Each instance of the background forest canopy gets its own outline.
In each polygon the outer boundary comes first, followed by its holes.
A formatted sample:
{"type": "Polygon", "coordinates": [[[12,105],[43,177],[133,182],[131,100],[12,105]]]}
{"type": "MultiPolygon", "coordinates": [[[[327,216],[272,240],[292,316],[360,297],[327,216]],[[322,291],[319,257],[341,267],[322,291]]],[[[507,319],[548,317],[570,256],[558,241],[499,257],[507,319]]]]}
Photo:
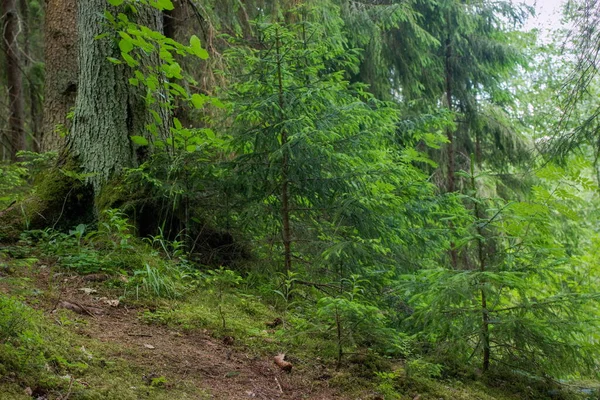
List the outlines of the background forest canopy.
{"type": "MultiPolygon", "coordinates": [[[[506,373],[559,380],[579,380],[597,377],[600,365],[598,288],[600,284],[598,214],[599,138],[598,65],[600,10],[596,0],[568,1],[563,10],[573,29],[555,32],[552,43],[541,44],[522,26],[535,10],[517,2],[481,0],[226,0],[2,0],[2,29],[0,123],[0,243],[27,242],[58,257],[80,273],[103,272],[131,275],[133,284],[165,297],[185,296],[198,282],[185,278],[200,272],[218,293],[240,287],[274,305],[298,337],[318,332],[332,342],[328,356],[341,367],[349,355],[362,348],[406,364],[426,375],[506,373]],[[143,259],[115,256],[152,247],[167,261],[153,266],[143,259]],[[166,286],[149,286],[150,276],[161,276],[166,286]]],[[[223,331],[227,321],[219,304],[223,331]]]]}

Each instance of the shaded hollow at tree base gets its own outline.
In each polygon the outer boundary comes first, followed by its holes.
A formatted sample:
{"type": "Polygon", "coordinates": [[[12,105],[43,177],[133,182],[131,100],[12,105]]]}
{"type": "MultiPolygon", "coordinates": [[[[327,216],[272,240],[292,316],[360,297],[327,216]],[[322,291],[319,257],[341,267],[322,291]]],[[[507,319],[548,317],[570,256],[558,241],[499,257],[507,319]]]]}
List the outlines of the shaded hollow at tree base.
{"type": "Polygon", "coordinates": [[[7,242],[14,242],[18,240],[21,233],[26,230],[53,228],[60,230],[66,230],[81,223],[89,223],[95,221],[94,206],[94,197],[92,188],[78,180],[67,175],[57,168],[53,168],[38,178],[38,183],[29,197],[21,202],[14,204],[7,209],[0,212],[0,241],[7,242]]]}
{"type": "Polygon", "coordinates": [[[104,186],[96,198],[96,209],[101,210],[117,208],[124,212],[135,229],[136,233],[139,237],[148,238],[159,237],[167,241],[177,241],[185,244],[185,249],[189,254],[190,260],[196,263],[209,266],[223,266],[234,267],[242,261],[250,258],[250,250],[236,236],[234,232],[221,228],[207,217],[207,211],[200,205],[194,202],[174,204],[173,200],[166,197],[161,193],[156,193],[151,187],[143,185],[132,188],[126,179],[113,179],[111,183],[104,186]]]}

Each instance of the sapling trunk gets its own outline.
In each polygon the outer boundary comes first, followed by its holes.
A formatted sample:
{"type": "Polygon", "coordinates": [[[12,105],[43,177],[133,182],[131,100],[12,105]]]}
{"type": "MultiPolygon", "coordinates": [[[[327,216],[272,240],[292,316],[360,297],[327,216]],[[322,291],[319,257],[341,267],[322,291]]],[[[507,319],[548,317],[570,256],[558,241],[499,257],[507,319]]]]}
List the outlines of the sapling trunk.
{"type": "MultiPolygon", "coordinates": [[[[454,134],[451,126],[446,129],[446,135],[448,142],[447,147],[448,151],[447,178],[447,192],[455,192],[455,160],[453,138],[454,140],[454,134]]],[[[452,90],[451,67],[450,60],[452,55],[451,40],[449,35],[446,41],[445,68],[445,77],[446,95],[447,109],[452,113],[452,90]]],[[[452,241],[450,244],[450,250],[452,268],[457,269],[458,265],[458,254],[455,243],[452,241]]],[[[449,226],[450,230],[453,230],[454,226],[451,220],[449,226]]]]}
{"type": "Polygon", "coordinates": [[[338,370],[341,366],[341,363],[343,355],[342,338],[342,333],[341,322],[338,307],[336,306],[335,310],[335,314],[337,333],[337,342],[338,348],[337,363],[336,367],[338,370]]]}
{"type": "MultiPolygon", "coordinates": [[[[291,252],[291,234],[290,219],[289,196],[289,182],[288,178],[289,168],[289,159],[286,147],[288,141],[287,132],[284,127],[281,131],[282,162],[281,169],[281,177],[282,181],[281,188],[281,213],[283,229],[282,233],[284,250],[284,268],[287,273],[292,269],[291,252]]],[[[282,61],[280,47],[280,42],[279,33],[277,33],[276,45],[277,65],[278,93],[279,105],[282,123],[284,118],[283,112],[284,106],[282,68],[282,61]]]]}
{"type": "MultiPolygon", "coordinates": [[[[482,372],[488,371],[490,362],[490,343],[489,320],[489,313],[487,305],[487,298],[484,285],[485,285],[485,281],[481,280],[480,285],[482,322],[481,331],[481,338],[483,349],[482,372]]],[[[483,229],[479,223],[480,215],[480,211],[479,204],[477,200],[477,192],[474,168],[475,160],[472,155],[470,164],[471,174],[471,183],[473,192],[475,217],[476,221],[478,259],[480,272],[485,272],[486,270],[485,256],[483,244],[483,229]]]]}
{"type": "Polygon", "coordinates": [[[222,307],[223,299],[223,292],[222,288],[219,288],[219,303],[218,308],[220,316],[222,321],[222,325],[223,331],[226,331],[226,322],[222,307]]]}

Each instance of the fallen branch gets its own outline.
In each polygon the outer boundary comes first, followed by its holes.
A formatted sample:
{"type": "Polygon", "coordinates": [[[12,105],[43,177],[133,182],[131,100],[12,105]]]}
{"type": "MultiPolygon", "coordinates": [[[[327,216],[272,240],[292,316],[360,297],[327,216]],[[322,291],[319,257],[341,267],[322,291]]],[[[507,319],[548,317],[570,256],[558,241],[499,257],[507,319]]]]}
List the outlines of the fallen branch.
{"type": "Polygon", "coordinates": [[[94,318],[97,318],[95,314],[93,313],[87,308],[79,303],[63,301],[59,303],[59,307],[67,309],[79,314],[86,314],[94,318]]]}

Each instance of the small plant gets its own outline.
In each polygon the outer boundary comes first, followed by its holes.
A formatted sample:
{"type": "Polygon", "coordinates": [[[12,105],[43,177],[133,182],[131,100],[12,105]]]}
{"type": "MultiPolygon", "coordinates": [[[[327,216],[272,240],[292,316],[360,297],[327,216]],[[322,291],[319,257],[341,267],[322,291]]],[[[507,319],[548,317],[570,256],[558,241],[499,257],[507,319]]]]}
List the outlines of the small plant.
{"type": "Polygon", "coordinates": [[[150,384],[151,387],[159,388],[166,387],[168,382],[166,377],[164,376],[160,376],[151,379],[150,384]]]}
{"type": "Polygon", "coordinates": [[[118,209],[108,209],[103,212],[105,219],[99,226],[99,235],[104,237],[112,243],[114,249],[130,249],[133,236],[131,232],[133,227],[129,223],[126,215],[118,209]]]}
{"type": "Polygon", "coordinates": [[[159,233],[154,236],[150,236],[150,238],[146,239],[152,246],[154,248],[158,248],[168,259],[173,260],[179,260],[187,264],[187,255],[185,249],[185,242],[182,240],[177,240],[169,241],[164,237],[163,229],[159,227],[159,233]]]}
{"type": "Polygon", "coordinates": [[[85,234],[87,227],[82,224],[71,230],[68,234],[51,229],[28,231],[22,235],[22,239],[31,243],[36,242],[44,255],[58,258],[58,260],[62,266],[75,270],[79,273],[111,272],[115,269],[116,265],[112,260],[99,252],[87,243],[97,232],[91,231],[85,234]]]}
{"type": "Polygon", "coordinates": [[[411,360],[407,362],[406,369],[407,375],[410,377],[437,378],[441,377],[442,372],[443,368],[442,365],[428,362],[420,358],[416,358],[418,359],[411,360]]]}
{"type": "Polygon", "coordinates": [[[180,295],[175,278],[168,273],[163,269],[156,268],[147,263],[142,269],[134,271],[134,276],[129,284],[135,287],[136,298],[139,298],[140,292],[148,293],[156,297],[175,298],[180,295]]]}
{"type": "Polygon", "coordinates": [[[285,324],[285,318],[287,314],[288,309],[292,304],[292,300],[297,291],[295,284],[298,280],[298,274],[292,271],[288,271],[280,274],[281,279],[280,290],[273,290],[273,292],[283,299],[284,304],[283,317],[285,324]]]}
{"type": "Polygon", "coordinates": [[[222,306],[224,293],[226,289],[236,286],[242,281],[242,277],[236,272],[222,267],[216,270],[212,270],[208,271],[208,275],[206,278],[206,284],[211,286],[211,290],[216,291],[218,298],[218,309],[222,322],[222,326],[223,330],[226,330],[226,321],[222,306]]]}
{"type": "Polygon", "coordinates": [[[399,379],[399,375],[397,371],[390,372],[375,372],[377,384],[376,388],[378,393],[386,399],[399,399],[400,397],[397,392],[395,388],[396,381],[399,379]]]}
{"type": "Polygon", "coordinates": [[[336,330],[335,334],[337,349],[337,366],[341,366],[345,346],[361,346],[370,348],[381,354],[394,355],[405,355],[411,352],[410,338],[387,326],[388,321],[383,311],[378,307],[367,300],[364,294],[365,290],[363,286],[366,281],[357,275],[353,275],[348,279],[342,279],[339,295],[322,297],[317,303],[317,317],[324,323],[333,324],[331,328],[336,330]]]}
{"type": "Polygon", "coordinates": [[[84,224],[79,224],[73,230],[69,230],[69,235],[75,237],[77,240],[77,244],[80,249],[82,245],[82,240],[84,236],[86,229],[86,225],[84,224]]]}
{"type": "Polygon", "coordinates": [[[3,179],[0,179],[0,211],[8,207],[25,198],[32,189],[32,183],[38,175],[54,162],[57,153],[44,153],[40,154],[32,152],[20,151],[18,155],[20,161],[9,164],[0,161],[0,175],[3,179]]]}

